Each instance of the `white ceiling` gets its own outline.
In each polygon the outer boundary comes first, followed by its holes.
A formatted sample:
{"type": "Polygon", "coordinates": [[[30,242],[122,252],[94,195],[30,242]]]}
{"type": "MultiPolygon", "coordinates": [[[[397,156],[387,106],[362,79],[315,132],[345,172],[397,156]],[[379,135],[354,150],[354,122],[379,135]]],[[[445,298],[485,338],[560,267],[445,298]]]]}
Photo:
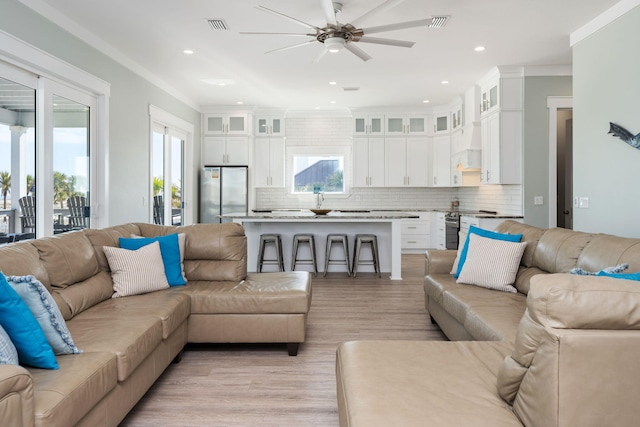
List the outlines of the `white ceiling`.
{"type": "MultiPolygon", "coordinates": [[[[448,25],[442,29],[414,28],[381,33],[374,36],[417,42],[413,48],[405,48],[359,43],[360,47],[374,58],[365,63],[348,51],[327,55],[318,63],[312,62],[323,46],[317,42],[293,49],[267,54],[263,52],[301,42],[307,39],[277,35],[241,35],[239,31],[256,31],[306,33],[305,27],[255,8],[259,4],[320,27],[326,24],[321,0],[20,0],[41,13],[197,108],[216,105],[235,105],[240,101],[247,106],[305,109],[355,108],[385,106],[424,107],[423,100],[430,100],[430,105],[446,104],[465,91],[494,66],[522,65],[531,66],[571,64],[570,34],[615,4],[617,0],[409,0],[363,23],[363,28],[424,18],[434,15],[451,15],[448,25]],[[213,31],[206,21],[211,18],[224,18],[230,31],[213,31]],[[208,80],[233,80],[233,84],[221,86],[204,83],[208,80]],[[344,92],[343,87],[360,87],[356,92],[344,92]],[[479,44],[487,49],[480,53],[473,51],[479,44]],[[183,49],[194,49],[194,55],[184,55],[183,49]],[[449,85],[442,85],[441,80],[449,80],[449,85]]],[[[384,0],[342,0],[344,7],[337,19],[343,23],[354,20],[384,0]]]]}

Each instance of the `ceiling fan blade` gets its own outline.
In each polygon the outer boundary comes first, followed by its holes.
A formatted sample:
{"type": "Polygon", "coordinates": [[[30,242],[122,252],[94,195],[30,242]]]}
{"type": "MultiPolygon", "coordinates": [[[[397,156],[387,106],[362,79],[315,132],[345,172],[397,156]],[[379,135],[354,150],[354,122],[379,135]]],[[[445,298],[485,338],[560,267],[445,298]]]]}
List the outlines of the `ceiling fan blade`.
{"type": "Polygon", "coordinates": [[[321,29],[315,26],[302,21],[271,9],[259,5],[254,7],[258,9],[266,12],[271,13],[289,20],[305,27],[310,28],[316,31],[320,31],[321,29]]]}
{"type": "Polygon", "coordinates": [[[305,42],[285,47],[272,50],[265,52],[265,54],[281,51],[287,50],[307,45],[318,42],[314,39],[305,42]]]}
{"type": "Polygon", "coordinates": [[[315,58],[314,57],[313,63],[317,63],[327,54],[328,50],[325,48],[323,48],[315,58]]]}
{"type": "Polygon", "coordinates": [[[372,57],[365,52],[361,49],[356,46],[352,43],[348,43],[345,45],[345,49],[349,50],[349,51],[357,56],[362,60],[366,62],[367,61],[372,58],[372,57]]]}
{"type": "Polygon", "coordinates": [[[367,20],[376,15],[381,14],[403,2],[405,0],[388,0],[364,14],[356,19],[351,21],[351,23],[355,28],[359,28],[361,26],[360,23],[367,20]]]}
{"type": "Polygon", "coordinates": [[[337,26],[337,22],[334,8],[332,0],[322,0],[322,5],[325,15],[327,24],[329,24],[333,26],[337,26]]]}
{"type": "Polygon", "coordinates": [[[387,45],[394,46],[410,48],[416,43],[414,42],[382,38],[371,37],[367,36],[363,36],[357,41],[360,42],[387,45]]]}
{"type": "Polygon", "coordinates": [[[317,35],[313,34],[291,33],[287,33],[267,32],[244,32],[242,31],[238,33],[240,34],[257,35],[272,35],[293,36],[314,37],[317,35]]]}
{"type": "Polygon", "coordinates": [[[424,26],[431,24],[433,18],[424,19],[399,23],[379,26],[367,28],[363,28],[362,31],[364,35],[370,34],[390,31],[409,28],[424,26]]]}

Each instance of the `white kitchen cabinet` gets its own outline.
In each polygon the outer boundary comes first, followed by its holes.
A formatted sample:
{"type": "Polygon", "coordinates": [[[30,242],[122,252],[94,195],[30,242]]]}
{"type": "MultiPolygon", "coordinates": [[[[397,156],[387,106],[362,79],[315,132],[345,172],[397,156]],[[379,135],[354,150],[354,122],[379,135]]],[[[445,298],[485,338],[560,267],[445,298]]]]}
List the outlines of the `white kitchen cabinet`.
{"type": "Polygon", "coordinates": [[[225,114],[205,113],[204,115],[203,126],[203,133],[210,135],[249,135],[248,114],[225,114]]]}
{"type": "Polygon", "coordinates": [[[447,187],[451,186],[451,138],[446,134],[445,136],[437,136],[433,138],[433,156],[432,160],[433,178],[432,187],[447,187]]]}
{"type": "Polygon", "coordinates": [[[419,212],[415,214],[420,218],[406,218],[401,220],[401,247],[402,253],[423,253],[427,248],[431,247],[431,241],[430,237],[431,233],[431,212],[419,212]]]}
{"type": "Polygon", "coordinates": [[[386,116],[386,127],[385,131],[386,135],[427,135],[428,131],[428,117],[425,115],[396,115],[392,114],[386,116]]]}
{"type": "Polygon", "coordinates": [[[428,144],[426,138],[388,138],[385,139],[385,155],[386,159],[385,170],[385,182],[387,187],[427,187],[429,182],[429,168],[428,144]]]}
{"type": "Polygon", "coordinates": [[[385,132],[384,125],[385,123],[384,114],[358,114],[354,116],[354,130],[353,132],[354,136],[362,136],[366,135],[375,136],[383,136],[385,132]]]}
{"type": "Polygon", "coordinates": [[[482,133],[482,162],[481,179],[483,184],[521,184],[522,122],[522,112],[516,111],[497,111],[483,117],[481,121],[482,133]]]}
{"type": "Polygon", "coordinates": [[[254,158],[253,177],[254,187],[259,188],[281,188],[285,187],[285,139],[276,137],[266,138],[268,137],[257,137],[254,142],[254,158]]]}
{"type": "Polygon", "coordinates": [[[285,121],[283,116],[264,116],[256,116],[255,121],[255,136],[285,136],[285,121]]]}
{"type": "Polygon", "coordinates": [[[221,136],[219,137],[203,137],[202,160],[203,165],[249,165],[249,137],[231,137],[221,136]]]}
{"type": "Polygon", "coordinates": [[[432,219],[431,224],[432,229],[431,236],[431,247],[438,249],[446,249],[446,235],[445,212],[433,212],[431,218],[432,219]]]}
{"type": "Polygon", "coordinates": [[[382,138],[375,138],[357,137],[353,139],[353,187],[385,187],[385,140],[382,138]]]}
{"type": "Polygon", "coordinates": [[[522,184],[522,178],[523,110],[523,79],[521,71],[495,68],[478,83],[481,89],[481,109],[482,163],[481,179],[483,184],[522,184]]]}
{"type": "Polygon", "coordinates": [[[433,134],[435,135],[444,134],[448,134],[450,131],[450,115],[447,111],[442,113],[437,113],[434,115],[433,134]]]}

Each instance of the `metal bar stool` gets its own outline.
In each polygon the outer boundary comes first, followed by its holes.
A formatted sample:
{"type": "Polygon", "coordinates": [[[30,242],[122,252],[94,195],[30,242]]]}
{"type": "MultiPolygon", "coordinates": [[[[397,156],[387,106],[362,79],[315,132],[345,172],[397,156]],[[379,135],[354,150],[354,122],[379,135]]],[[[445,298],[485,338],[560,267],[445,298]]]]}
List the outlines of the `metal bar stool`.
{"type": "Polygon", "coordinates": [[[326,242],[325,261],[325,265],[323,277],[326,276],[328,269],[330,263],[336,263],[345,264],[347,268],[347,272],[348,276],[351,276],[351,267],[349,259],[348,238],[346,234],[328,234],[326,242]],[[334,242],[342,244],[344,253],[344,259],[332,259],[330,258],[332,246],[334,242]]]}
{"type": "Polygon", "coordinates": [[[309,264],[313,265],[314,276],[317,276],[317,266],[316,259],[315,240],[313,234],[295,234],[293,238],[292,256],[291,267],[291,271],[295,271],[295,267],[297,263],[304,264],[309,264]],[[308,243],[310,247],[310,259],[297,259],[299,244],[301,243],[308,243]]]}
{"type": "Polygon", "coordinates": [[[372,234],[356,234],[355,239],[355,244],[353,260],[353,277],[356,277],[357,273],[358,264],[366,264],[373,265],[378,276],[381,277],[379,264],[377,236],[372,234]],[[371,248],[372,259],[366,260],[360,260],[360,252],[363,244],[369,244],[371,248]]]}
{"type": "Polygon", "coordinates": [[[282,247],[281,234],[260,234],[260,240],[258,257],[257,268],[257,272],[261,272],[263,264],[277,264],[279,268],[279,271],[285,271],[284,266],[282,247]],[[264,256],[267,243],[268,244],[274,244],[275,247],[276,257],[275,259],[265,259],[264,256]]]}

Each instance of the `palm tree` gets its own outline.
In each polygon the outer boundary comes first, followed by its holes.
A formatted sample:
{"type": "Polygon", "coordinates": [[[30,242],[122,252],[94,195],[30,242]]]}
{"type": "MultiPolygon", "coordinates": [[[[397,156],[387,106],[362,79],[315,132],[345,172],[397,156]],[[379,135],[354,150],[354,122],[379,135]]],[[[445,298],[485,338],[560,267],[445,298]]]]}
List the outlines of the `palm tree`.
{"type": "Polygon", "coordinates": [[[54,204],[59,203],[62,210],[64,207],[64,203],[68,198],[71,193],[71,184],[67,176],[63,172],[54,171],[54,182],[53,186],[54,194],[54,204]]]}
{"type": "Polygon", "coordinates": [[[155,196],[159,194],[162,194],[164,190],[164,179],[161,177],[154,177],[153,180],[153,196],[155,196]]]}
{"type": "Polygon", "coordinates": [[[11,174],[5,170],[0,173],[0,193],[3,198],[3,209],[7,208],[6,202],[8,193],[10,193],[11,187],[11,174]]]}
{"type": "Polygon", "coordinates": [[[26,178],[27,184],[27,190],[28,194],[30,192],[34,193],[31,195],[35,196],[35,180],[33,176],[29,174],[28,174],[26,178]]]}

